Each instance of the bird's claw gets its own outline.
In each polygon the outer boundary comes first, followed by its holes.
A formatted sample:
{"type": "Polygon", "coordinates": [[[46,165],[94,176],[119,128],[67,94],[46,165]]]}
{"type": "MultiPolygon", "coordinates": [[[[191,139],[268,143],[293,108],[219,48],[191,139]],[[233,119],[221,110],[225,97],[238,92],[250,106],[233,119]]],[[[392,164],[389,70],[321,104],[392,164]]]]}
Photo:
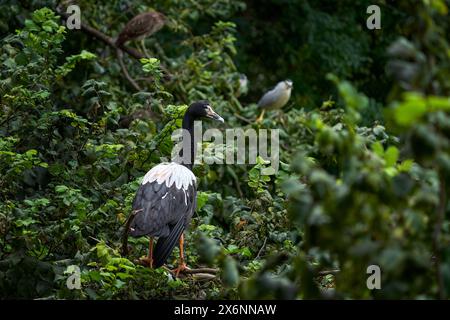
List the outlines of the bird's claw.
{"type": "Polygon", "coordinates": [[[263,109],[260,115],[256,118],[255,122],[257,123],[261,123],[264,117],[265,111],[265,109],[263,109]]]}
{"type": "Polygon", "coordinates": [[[153,268],[153,259],[152,259],[148,257],[141,257],[141,259],[140,257],[138,261],[139,263],[140,264],[146,266],[150,268],[153,268]]]}
{"type": "Polygon", "coordinates": [[[181,263],[176,269],[174,269],[170,271],[175,273],[175,276],[177,279],[180,273],[180,272],[185,273],[189,273],[190,269],[191,270],[185,263],[181,263]]]}

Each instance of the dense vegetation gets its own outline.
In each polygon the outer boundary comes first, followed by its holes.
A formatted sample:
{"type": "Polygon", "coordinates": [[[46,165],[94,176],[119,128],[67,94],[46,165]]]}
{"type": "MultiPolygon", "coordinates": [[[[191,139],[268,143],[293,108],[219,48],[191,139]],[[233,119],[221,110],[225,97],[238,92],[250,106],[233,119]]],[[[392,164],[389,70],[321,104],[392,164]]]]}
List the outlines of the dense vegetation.
{"type": "MultiPolygon", "coordinates": [[[[124,53],[124,63],[143,89],[137,92],[123,76],[115,50],[82,30],[68,30],[57,12],[64,12],[69,2],[59,4],[53,0],[3,1],[0,5],[0,298],[164,299],[171,298],[448,298],[450,294],[450,61],[448,0],[395,1],[381,0],[368,1],[294,0],[146,0],[78,1],[84,23],[113,38],[131,17],[152,8],[165,13],[171,23],[145,41],[152,58],[137,60],[124,53]],[[220,275],[206,282],[192,277],[175,279],[164,269],[150,269],[135,262],[147,252],[148,238],[129,239],[131,251],[127,257],[120,254],[122,232],[135,193],[146,170],[170,157],[172,145],[170,134],[179,124],[187,104],[207,97],[226,120],[226,128],[278,128],[281,132],[280,170],[276,174],[262,175],[260,169],[268,165],[261,158],[256,165],[197,165],[194,170],[198,178],[198,208],[187,234],[186,251],[189,265],[220,268],[220,275]],[[256,103],[263,92],[278,81],[290,77],[294,82],[294,93],[281,118],[269,113],[261,123],[247,122],[242,119],[255,119],[259,112],[256,103]],[[366,29],[367,6],[378,3],[382,12],[382,30],[366,29]],[[369,290],[366,285],[368,265],[381,266],[381,290],[369,290]],[[70,290],[65,283],[77,266],[81,271],[81,289],[70,290]],[[240,72],[249,78],[248,93],[239,86],[240,72]]],[[[169,268],[176,264],[177,248],[169,261],[169,268]]]]}

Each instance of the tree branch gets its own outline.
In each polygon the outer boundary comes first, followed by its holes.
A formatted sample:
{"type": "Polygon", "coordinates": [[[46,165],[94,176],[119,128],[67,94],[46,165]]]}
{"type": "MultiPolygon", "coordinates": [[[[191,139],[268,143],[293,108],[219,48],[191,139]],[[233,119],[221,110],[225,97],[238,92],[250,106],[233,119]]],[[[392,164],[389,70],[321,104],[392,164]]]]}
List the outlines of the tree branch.
{"type": "MultiPolygon", "coordinates": [[[[98,30],[88,25],[81,23],[81,30],[85,33],[94,37],[98,39],[107,45],[114,49],[124,51],[132,57],[139,60],[139,59],[144,58],[143,54],[135,49],[127,47],[123,45],[119,47],[116,45],[114,39],[110,37],[98,30]]],[[[66,20],[70,15],[56,8],[57,13],[64,19],[66,20]]]]}
{"type": "Polygon", "coordinates": [[[341,271],[339,269],[335,269],[333,270],[326,270],[318,271],[317,274],[319,276],[333,275],[335,275],[341,271]]]}
{"type": "Polygon", "coordinates": [[[123,61],[123,56],[122,52],[118,49],[117,50],[117,55],[119,62],[120,65],[122,69],[122,71],[125,77],[130,83],[137,91],[141,91],[141,89],[139,85],[136,82],[129,74],[127,69],[123,61]]]}

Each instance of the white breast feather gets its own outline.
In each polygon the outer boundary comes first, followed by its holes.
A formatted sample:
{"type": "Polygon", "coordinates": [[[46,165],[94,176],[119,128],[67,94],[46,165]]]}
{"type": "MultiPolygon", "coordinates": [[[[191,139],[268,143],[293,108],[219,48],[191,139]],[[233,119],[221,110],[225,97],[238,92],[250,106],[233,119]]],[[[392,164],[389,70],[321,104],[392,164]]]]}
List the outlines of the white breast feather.
{"type": "Polygon", "coordinates": [[[143,179],[142,184],[155,181],[159,184],[165,183],[168,188],[174,184],[177,189],[187,190],[189,186],[196,182],[196,178],[192,171],[184,166],[174,162],[164,163],[159,164],[146,173],[143,179]]]}

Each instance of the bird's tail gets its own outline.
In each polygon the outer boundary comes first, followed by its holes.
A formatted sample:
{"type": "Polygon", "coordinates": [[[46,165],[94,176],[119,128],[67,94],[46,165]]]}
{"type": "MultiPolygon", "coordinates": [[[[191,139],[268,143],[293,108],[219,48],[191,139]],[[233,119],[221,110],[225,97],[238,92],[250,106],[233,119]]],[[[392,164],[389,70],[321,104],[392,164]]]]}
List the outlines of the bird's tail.
{"type": "Polygon", "coordinates": [[[184,231],[185,219],[181,218],[170,231],[169,235],[166,237],[160,237],[157,242],[153,254],[153,264],[155,268],[161,267],[167,260],[169,256],[172,252],[183,231],[184,231]]]}

